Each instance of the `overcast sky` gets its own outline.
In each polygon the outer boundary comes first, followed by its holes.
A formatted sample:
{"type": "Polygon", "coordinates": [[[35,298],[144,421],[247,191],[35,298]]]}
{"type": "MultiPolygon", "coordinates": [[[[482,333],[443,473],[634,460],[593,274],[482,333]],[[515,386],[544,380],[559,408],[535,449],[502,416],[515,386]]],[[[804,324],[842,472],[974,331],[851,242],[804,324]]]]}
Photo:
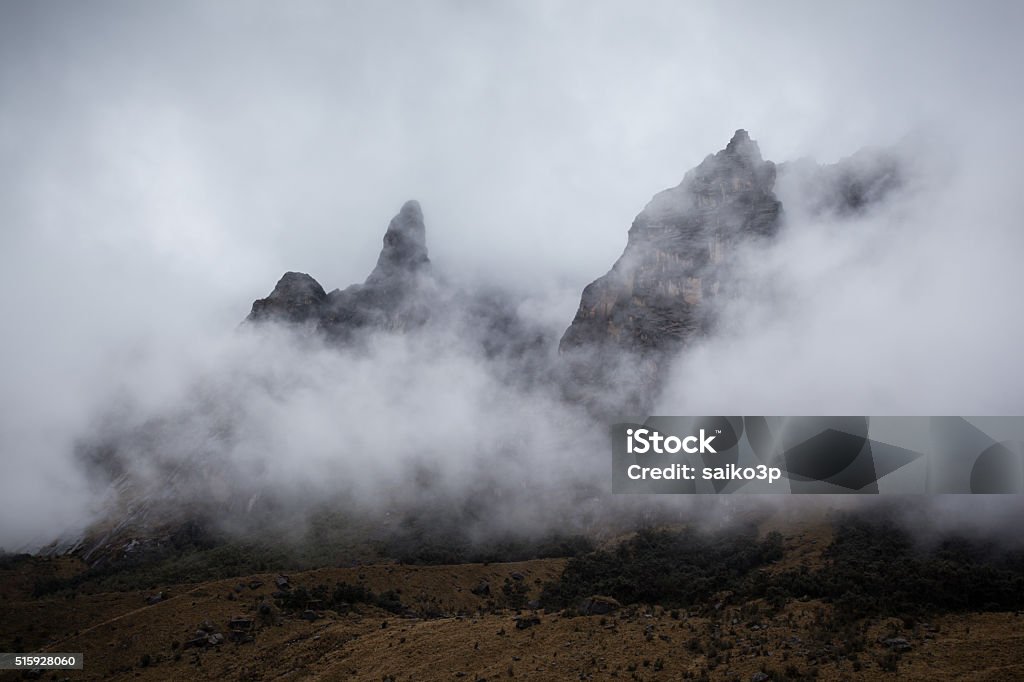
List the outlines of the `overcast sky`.
{"type": "MultiPolygon", "coordinates": [[[[0,443],[12,472],[39,472],[40,453],[67,449],[68,435],[90,418],[82,397],[130,352],[159,358],[151,365],[172,374],[196,335],[233,328],[287,269],[309,272],[329,290],[363,280],[372,268],[388,221],[406,199],[417,198],[424,208],[431,258],[444,273],[514,286],[553,299],[555,315],[570,321],[583,286],[606,271],[622,251],[630,221],[655,192],[672,185],[743,126],[775,162],[809,155],[826,162],[924,130],[969,170],[971,192],[958,194],[963,219],[1018,221],[1022,106],[1019,65],[1024,64],[1024,5],[1014,2],[487,2],[0,2],[0,279],[4,332],[0,344],[0,443]]],[[[1013,267],[1020,241],[1000,249],[1013,267]]]]}
{"type": "Polygon", "coordinates": [[[0,11],[0,201],[4,275],[43,294],[122,299],[89,314],[145,316],[155,302],[166,314],[201,315],[214,311],[233,322],[288,269],[311,272],[327,289],[362,280],[372,267],[386,223],[406,198],[419,198],[425,210],[432,258],[447,270],[530,281],[557,279],[578,287],[602,273],[622,250],[629,222],[653,193],[676,182],[705,155],[723,147],[736,127],[750,130],[767,158],[780,161],[808,154],[831,161],[869,144],[886,144],[920,127],[938,129],[960,144],[1000,145],[1015,137],[1022,110],[1018,86],[1023,8],[1017,3],[823,3],[545,2],[194,2],[4,2],[0,11]]]}

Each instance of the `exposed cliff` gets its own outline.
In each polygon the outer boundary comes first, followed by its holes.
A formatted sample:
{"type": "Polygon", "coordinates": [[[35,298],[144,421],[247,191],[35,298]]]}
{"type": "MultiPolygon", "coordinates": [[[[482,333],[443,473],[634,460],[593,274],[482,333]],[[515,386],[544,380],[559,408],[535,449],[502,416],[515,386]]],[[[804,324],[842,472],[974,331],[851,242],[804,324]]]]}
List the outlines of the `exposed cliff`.
{"type": "Polygon", "coordinates": [[[361,328],[404,329],[423,324],[430,315],[431,299],[436,292],[436,283],[432,277],[426,243],[426,232],[421,208],[417,201],[407,201],[389,224],[376,266],[364,282],[327,293],[310,275],[291,272],[285,274],[268,297],[254,302],[248,322],[273,321],[308,325],[334,339],[346,339],[361,328]]]}
{"type": "Polygon", "coordinates": [[[706,333],[714,322],[714,300],[728,292],[730,257],[741,241],[772,237],[780,227],[781,205],[774,193],[775,165],[762,159],[757,143],[739,129],[724,149],[706,159],[687,174],[679,185],[656,195],[632,223],[625,251],[607,274],[585,287],[577,314],[561,340],[560,347],[569,367],[569,390],[573,397],[588,400],[596,387],[605,394],[619,387],[627,393],[607,407],[643,410],[654,389],[665,359],[697,335],[706,333]]]}
{"type": "Polygon", "coordinates": [[[434,273],[428,256],[424,218],[418,202],[408,201],[389,224],[376,265],[364,282],[326,293],[310,275],[286,273],[269,296],[254,303],[248,322],[274,321],[303,325],[335,342],[346,342],[363,330],[404,331],[430,323],[460,328],[477,340],[486,355],[514,356],[518,369],[557,378],[569,400],[584,403],[599,416],[645,412],[657,393],[667,362],[693,341],[712,332],[721,298],[742,295],[736,257],[743,244],[775,238],[784,220],[776,176],[794,213],[836,219],[862,213],[904,185],[904,167],[898,150],[865,150],[830,166],[803,160],[779,165],[763,159],[757,143],[743,130],[737,130],[726,146],[688,172],[678,186],[657,193],[632,222],[624,252],[608,272],[584,288],[576,315],[557,345],[562,359],[558,371],[550,372],[543,335],[516,315],[515,297],[505,292],[460,289],[434,273]]]}
{"type": "Polygon", "coordinates": [[[246,323],[270,322],[300,325],[334,343],[347,343],[364,331],[405,331],[431,324],[454,334],[488,358],[501,357],[510,362],[494,369],[505,372],[509,381],[534,380],[549,373],[554,337],[535,323],[524,319],[517,313],[518,300],[508,292],[488,287],[464,287],[434,273],[428,255],[424,217],[418,201],[407,201],[389,224],[376,265],[364,282],[327,292],[308,274],[290,272],[285,274],[268,297],[255,301],[246,323]]]}
{"type": "Polygon", "coordinates": [[[254,302],[248,320],[254,322],[272,320],[300,324],[319,320],[323,305],[327,299],[327,295],[319,283],[308,274],[295,272],[286,272],[268,297],[254,302]]]}

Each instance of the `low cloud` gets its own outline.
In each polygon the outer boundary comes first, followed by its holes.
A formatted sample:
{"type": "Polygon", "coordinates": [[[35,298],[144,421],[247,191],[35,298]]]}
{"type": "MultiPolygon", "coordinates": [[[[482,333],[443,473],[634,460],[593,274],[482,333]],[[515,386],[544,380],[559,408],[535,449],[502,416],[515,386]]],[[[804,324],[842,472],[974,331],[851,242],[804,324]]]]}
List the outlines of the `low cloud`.
{"type": "MultiPolygon", "coordinates": [[[[834,159],[867,145],[886,145],[919,128],[929,131],[932,146],[911,154],[923,166],[918,187],[860,216],[837,221],[800,213],[801,199],[780,183],[788,223],[776,244],[740,258],[748,293],[724,307],[718,334],[679,357],[658,407],[662,413],[1020,414],[1024,404],[1020,347],[1021,139],[1015,134],[1024,102],[1014,88],[1021,8],[1008,3],[817,6],[586,3],[441,3],[403,8],[312,2],[289,5],[184,3],[162,7],[102,1],[86,7],[20,3],[0,8],[0,135],[0,319],[0,447],[6,474],[0,482],[0,547],[30,548],[89,524],[111,500],[108,481],[85,470],[88,449],[115,439],[123,449],[120,466],[146,495],[198,502],[244,519],[274,492],[307,502],[346,495],[374,509],[414,501],[424,476],[454,504],[495,501],[481,527],[587,524],[592,505],[610,518],[626,501],[587,502],[590,488],[607,482],[605,431],[542,384],[508,382],[517,369],[479,355],[470,326],[375,338],[359,348],[337,350],[284,332],[233,330],[250,306],[286,269],[308,271],[329,289],[361,280],[371,268],[388,218],[409,197],[424,203],[432,260],[467,288],[490,286],[512,292],[521,315],[545,330],[554,349],[586,283],[605,272],[622,250],[629,221],[656,190],[673,185],[740,126],[752,131],[767,159],[834,159]],[[196,487],[167,486],[168,470],[196,487]]],[[[658,500],[655,504],[686,510],[686,500],[658,500]]]]}

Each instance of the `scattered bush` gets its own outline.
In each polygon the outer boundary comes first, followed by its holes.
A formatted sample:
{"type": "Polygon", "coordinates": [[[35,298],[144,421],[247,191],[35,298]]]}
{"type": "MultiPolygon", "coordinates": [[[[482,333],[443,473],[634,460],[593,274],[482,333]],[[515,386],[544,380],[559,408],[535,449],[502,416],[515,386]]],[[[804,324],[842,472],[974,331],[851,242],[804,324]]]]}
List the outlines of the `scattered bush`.
{"type": "Polygon", "coordinates": [[[395,591],[390,590],[377,594],[362,585],[352,585],[345,582],[337,582],[332,590],[322,584],[309,589],[300,586],[282,594],[277,600],[278,606],[283,609],[294,610],[303,610],[310,607],[311,602],[319,603],[322,608],[339,610],[354,604],[369,604],[396,614],[404,613],[407,609],[395,591]]]}
{"type": "Polygon", "coordinates": [[[754,529],[739,529],[710,536],[690,530],[676,531],[644,530],[612,550],[595,552],[571,559],[559,580],[545,587],[540,601],[547,608],[566,607],[594,594],[611,596],[624,604],[640,603],[659,604],[669,608],[683,607],[703,602],[714,593],[740,588],[752,570],[782,557],[782,537],[777,533],[771,533],[763,540],[758,540],[754,529]]]}
{"type": "Polygon", "coordinates": [[[929,547],[917,544],[906,529],[891,518],[861,513],[843,515],[836,520],[834,541],[825,552],[826,565],[815,571],[802,570],[775,576],[773,594],[795,598],[805,595],[833,602],[839,619],[852,620],[870,616],[897,616],[912,622],[915,617],[936,612],[1017,610],[1024,607],[1024,552],[1005,552],[990,542],[950,536],[929,547]]]}

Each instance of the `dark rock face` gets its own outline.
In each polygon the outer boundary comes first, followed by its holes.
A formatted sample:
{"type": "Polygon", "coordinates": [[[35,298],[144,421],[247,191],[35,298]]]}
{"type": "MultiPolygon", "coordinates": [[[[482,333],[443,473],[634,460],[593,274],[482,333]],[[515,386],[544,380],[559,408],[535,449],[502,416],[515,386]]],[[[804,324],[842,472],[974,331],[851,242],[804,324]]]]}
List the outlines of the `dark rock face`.
{"type": "Polygon", "coordinates": [[[301,324],[313,320],[318,320],[324,303],[328,297],[318,282],[308,274],[293,272],[287,272],[279,281],[270,295],[266,298],[254,301],[248,320],[255,322],[267,320],[275,320],[301,324]]]}
{"type": "Polygon", "coordinates": [[[580,603],[579,612],[584,615],[605,615],[614,612],[621,608],[621,604],[614,598],[596,595],[585,599],[580,603]]]}
{"type": "Polygon", "coordinates": [[[602,416],[646,412],[658,389],[667,361],[695,339],[712,332],[719,298],[742,295],[735,256],[741,243],[774,238],[783,220],[782,205],[776,193],[785,190],[794,214],[816,217],[842,217],[862,213],[904,185],[900,156],[893,150],[864,150],[836,164],[823,166],[804,160],[777,166],[762,158],[758,145],[744,130],[738,130],[726,146],[687,173],[679,185],[656,194],[632,223],[624,252],[608,273],[585,287],[577,313],[559,342],[560,366],[553,376],[550,338],[518,316],[514,299],[504,292],[460,289],[434,276],[428,254],[423,214],[418,202],[408,201],[390,222],[376,266],[364,282],[326,293],[309,275],[287,272],[270,296],[254,303],[249,322],[272,320],[307,325],[334,342],[348,342],[363,330],[407,331],[428,324],[460,330],[480,342],[483,355],[513,360],[509,378],[555,376],[570,400],[582,402],[602,416]]]}
{"type": "MultiPolygon", "coordinates": [[[[865,151],[829,167],[803,161],[777,166],[762,159],[757,144],[741,129],[725,147],[689,172],[678,186],[658,193],[632,222],[625,251],[609,272],[586,287],[574,320],[556,345],[557,332],[519,313],[521,300],[514,293],[477,286],[459,287],[433,273],[427,250],[423,214],[417,202],[407,202],[387,227],[377,264],[364,282],[327,293],[310,275],[286,272],[268,297],[255,301],[247,323],[285,323],[339,342],[357,341],[363,331],[424,329],[468,356],[506,385],[543,389],[545,397],[560,389],[566,399],[587,407],[599,418],[648,415],[668,361],[689,343],[713,330],[718,299],[742,295],[736,252],[742,243],[773,238],[784,216],[777,195],[785,197],[788,214],[829,218],[860,214],[904,188],[914,177],[911,152],[865,151]]],[[[248,487],[249,475],[239,475],[231,458],[219,457],[221,444],[232,437],[243,397],[200,392],[197,404],[188,403],[137,425],[112,414],[110,425],[78,446],[77,459],[104,485],[116,485],[116,530],[98,526],[87,538],[69,541],[93,567],[150,556],[159,558],[184,546],[208,546],[216,519],[228,512],[261,533],[281,523],[275,512],[275,490],[248,487]],[[256,499],[257,492],[263,506],[251,515],[244,501],[256,499]],[[146,462],[146,475],[135,478],[134,462],[146,462]]],[[[416,496],[409,518],[467,519],[475,510],[443,495],[425,512],[422,500],[429,496],[430,477],[417,476],[423,498],[416,496]]],[[[472,484],[471,499],[513,494],[484,478],[472,484]]],[[[287,578],[278,583],[278,596],[287,589],[287,578]]],[[[473,593],[490,592],[484,582],[473,593]]]]}
{"type": "Polygon", "coordinates": [[[279,322],[307,324],[317,333],[334,342],[344,343],[353,340],[362,330],[405,331],[431,324],[450,330],[461,330],[463,338],[479,341],[479,350],[486,358],[507,360],[508,381],[530,381],[547,373],[553,341],[550,335],[520,317],[516,310],[517,300],[502,291],[484,288],[462,289],[434,275],[428,255],[424,218],[418,201],[408,201],[391,221],[383,239],[383,245],[375,267],[364,282],[326,293],[308,274],[287,273],[268,298],[256,301],[246,322],[279,322]]]}
{"type": "Polygon", "coordinates": [[[336,289],[327,294],[311,276],[298,273],[287,273],[268,298],[256,301],[247,321],[252,322],[274,321],[278,322],[309,323],[332,339],[345,340],[360,329],[407,329],[424,323],[429,316],[431,305],[430,297],[437,288],[430,271],[423,214],[417,201],[408,201],[392,220],[384,236],[383,245],[376,266],[364,283],[352,285],[343,290],[336,289]]]}
{"type": "Polygon", "coordinates": [[[399,213],[391,221],[385,234],[383,247],[376,266],[366,281],[367,285],[391,283],[396,279],[407,279],[429,266],[429,260],[427,252],[425,227],[421,207],[417,201],[411,200],[404,204],[399,213]]]}
{"type": "Polygon", "coordinates": [[[696,335],[705,334],[713,322],[713,300],[729,290],[728,268],[730,255],[740,241],[774,236],[780,226],[781,206],[773,191],[776,173],[774,164],[762,159],[758,146],[743,129],[737,131],[725,149],[707,158],[687,174],[679,186],[657,194],[631,224],[625,251],[607,274],[585,287],[577,314],[561,340],[560,349],[568,364],[570,395],[579,398],[594,392],[625,391],[617,407],[643,412],[665,359],[696,335]]]}
{"type": "Polygon", "coordinates": [[[330,339],[346,341],[356,330],[364,328],[403,330],[422,325],[429,319],[437,284],[431,273],[426,244],[426,234],[422,211],[417,201],[408,201],[390,223],[384,237],[382,250],[375,268],[363,284],[350,286],[344,290],[334,289],[328,296],[319,327],[330,339]]]}

